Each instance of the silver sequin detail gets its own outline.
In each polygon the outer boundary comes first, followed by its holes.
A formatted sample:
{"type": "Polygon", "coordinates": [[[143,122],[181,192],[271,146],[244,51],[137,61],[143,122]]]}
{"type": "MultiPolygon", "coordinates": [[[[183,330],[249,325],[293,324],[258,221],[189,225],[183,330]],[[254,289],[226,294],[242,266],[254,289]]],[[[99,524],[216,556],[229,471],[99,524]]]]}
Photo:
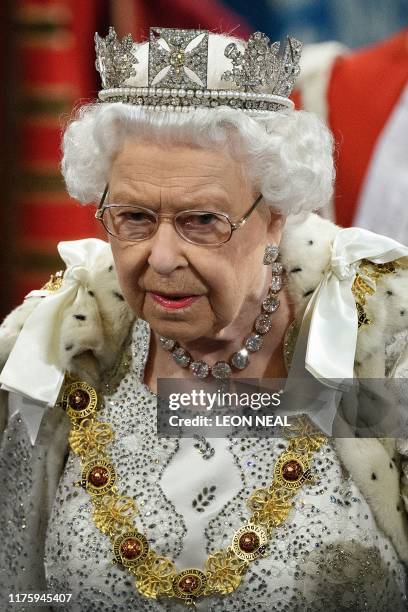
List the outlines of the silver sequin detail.
{"type": "Polygon", "coordinates": [[[204,487],[192,501],[192,507],[198,512],[205,512],[210,504],[215,498],[216,485],[212,485],[208,487],[204,487]]]}
{"type": "Polygon", "coordinates": [[[215,453],[215,449],[211,445],[206,439],[205,437],[194,433],[193,437],[196,441],[193,446],[197,449],[200,454],[202,455],[203,459],[207,460],[211,458],[215,453]]]}

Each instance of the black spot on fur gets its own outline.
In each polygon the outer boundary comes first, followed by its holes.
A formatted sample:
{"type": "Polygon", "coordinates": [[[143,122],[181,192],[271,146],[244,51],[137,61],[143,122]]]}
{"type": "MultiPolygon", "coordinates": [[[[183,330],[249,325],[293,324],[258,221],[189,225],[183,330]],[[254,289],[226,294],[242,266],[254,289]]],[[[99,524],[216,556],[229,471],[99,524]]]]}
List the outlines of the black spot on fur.
{"type": "Polygon", "coordinates": [[[294,273],[301,272],[302,270],[302,268],[300,267],[297,267],[293,268],[291,271],[290,269],[290,273],[294,273]]]}
{"type": "Polygon", "coordinates": [[[393,293],[391,290],[387,290],[386,293],[389,297],[390,296],[394,294],[393,293]]]}
{"type": "Polygon", "coordinates": [[[403,316],[404,316],[406,311],[404,309],[400,311],[400,315],[403,316]]]}
{"type": "Polygon", "coordinates": [[[311,295],[312,295],[315,290],[316,289],[312,289],[310,290],[309,290],[303,294],[303,297],[307,297],[311,295]]]}
{"type": "Polygon", "coordinates": [[[108,269],[109,272],[112,272],[113,270],[113,265],[110,265],[108,269]]]}
{"type": "Polygon", "coordinates": [[[73,315],[74,318],[78,320],[84,321],[86,320],[86,316],[81,314],[77,314],[73,315]]]}
{"type": "Polygon", "coordinates": [[[393,465],[391,461],[389,464],[390,469],[393,469],[393,465]]]}
{"type": "Polygon", "coordinates": [[[72,350],[73,348],[73,344],[67,344],[69,345],[65,345],[65,350],[68,351],[72,350]]]}
{"type": "Polygon", "coordinates": [[[113,294],[118,300],[123,301],[124,301],[124,299],[123,295],[115,291],[113,291],[113,294]]]}
{"type": "Polygon", "coordinates": [[[313,245],[314,243],[314,241],[313,240],[309,240],[308,243],[309,245],[313,245]]]}
{"type": "Polygon", "coordinates": [[[371,475],[371,479],[374,480],[378,479],[377,478],[376,474],[373,472],[371,475]]]}
{"type": "Polygon", "coordinates": [[[88,290],[88,294],[92,297],[96,296],[95,295],[93,291],[92,290],[88,290]]]}
{"type": "Polygon", "coordinates": [[[401,510],[401,505],[398,503],[396,506],[396,509],[399,513],[401,510]]]}

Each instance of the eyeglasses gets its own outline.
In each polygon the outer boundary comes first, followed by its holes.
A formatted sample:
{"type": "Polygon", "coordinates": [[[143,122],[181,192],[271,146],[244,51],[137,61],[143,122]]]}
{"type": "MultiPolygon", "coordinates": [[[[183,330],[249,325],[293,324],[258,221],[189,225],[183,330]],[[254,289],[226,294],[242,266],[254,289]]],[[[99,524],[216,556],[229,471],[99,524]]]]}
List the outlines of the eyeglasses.
{"type": "Polygon", "coordinates": [[[140,206],[113,204],[104,204],[108,191],[108,184],[105,189],[96,213],[95,217],[101,221],[106,231],[111,235],[120,240],[132,242],[138,242],[151,238],[158,230],[160,218],[170,218],[178,235],[189,243],[208,246],[218,246],[229,241],[234,231],[243,226],[262,198],[261,193],[245,214],[235,222],[231,221],[227,214],[217,212],[201,210],[184,210],[174,214],[162,214],[140,206]]]}

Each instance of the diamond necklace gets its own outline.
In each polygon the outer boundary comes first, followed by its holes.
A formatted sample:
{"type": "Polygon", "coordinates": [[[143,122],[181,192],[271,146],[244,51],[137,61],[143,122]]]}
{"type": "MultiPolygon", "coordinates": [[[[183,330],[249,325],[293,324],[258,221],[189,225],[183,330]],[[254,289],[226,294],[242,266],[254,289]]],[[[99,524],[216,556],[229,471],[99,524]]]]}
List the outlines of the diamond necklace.
{"type": "Polygon", "coordinates": [[[262,311],[255,320],[254,325],[254,330],[246,339],[243,346],[230,357],[228,361],[218,361],[211,366],[203,360],[193,360],[192,356],[175,340],[164,336],[159,336],[159,343],[171,356],[178,365],[183,368],[189,368],[193,375],[201,379],[205,379],[211,374],[214,378],[224,380],[230,377],[234,369],[241,370],[245,369],[249,363],[249,354],[256,352],[263,346],[263,337],[268,333],[272,326],[271,316],[279,307],[280,301],[277,295],[282,288],[283,283],[282,279],[283,267],[280,262],[274,262],[271,264],[272,274],[271,282],[266,299],[262,303],[262,311]]]}

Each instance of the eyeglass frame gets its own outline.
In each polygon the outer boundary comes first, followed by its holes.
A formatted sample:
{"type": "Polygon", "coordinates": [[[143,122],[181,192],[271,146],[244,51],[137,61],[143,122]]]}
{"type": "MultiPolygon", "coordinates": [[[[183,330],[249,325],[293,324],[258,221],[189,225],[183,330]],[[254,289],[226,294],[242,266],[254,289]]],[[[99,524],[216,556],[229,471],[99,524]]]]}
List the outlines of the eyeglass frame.
{"type": "Polygon", "coordinates": [[[158,231],[160,218],[171,218],[173,226],[179,236],[186,242],[200,246],[216,247],[226,243],[231,239],[233,232],[241,228],[246,222],[263,197],[261,192],[247,211],[237,221],[233,222],[226,213],[193,209],[186,209],[173,214],[159,213],[141,206],[136,206],[129,204],[104,204],[109,188],[109,184],[107,183],[94,217],[100,221],[104,228],[110,235],[119,240],[136,243],[147,240],[154,236],[158,231]],[[200,212],[221,215],[228,221],[231,229],[230,234],[227,240],[214,244],[204,244],[195,242],[185,237],[179,230],[174,221],[178,215],[189,212],[200,212]],[[147,237],[136,240],[125,239],[115,235],[108,229],[103,220],[103,215],[106,209],[117,207],[125,207],[125,206],[147,211],[155,217],[156,221],[156,227],[153,233],[147,237]]]}

